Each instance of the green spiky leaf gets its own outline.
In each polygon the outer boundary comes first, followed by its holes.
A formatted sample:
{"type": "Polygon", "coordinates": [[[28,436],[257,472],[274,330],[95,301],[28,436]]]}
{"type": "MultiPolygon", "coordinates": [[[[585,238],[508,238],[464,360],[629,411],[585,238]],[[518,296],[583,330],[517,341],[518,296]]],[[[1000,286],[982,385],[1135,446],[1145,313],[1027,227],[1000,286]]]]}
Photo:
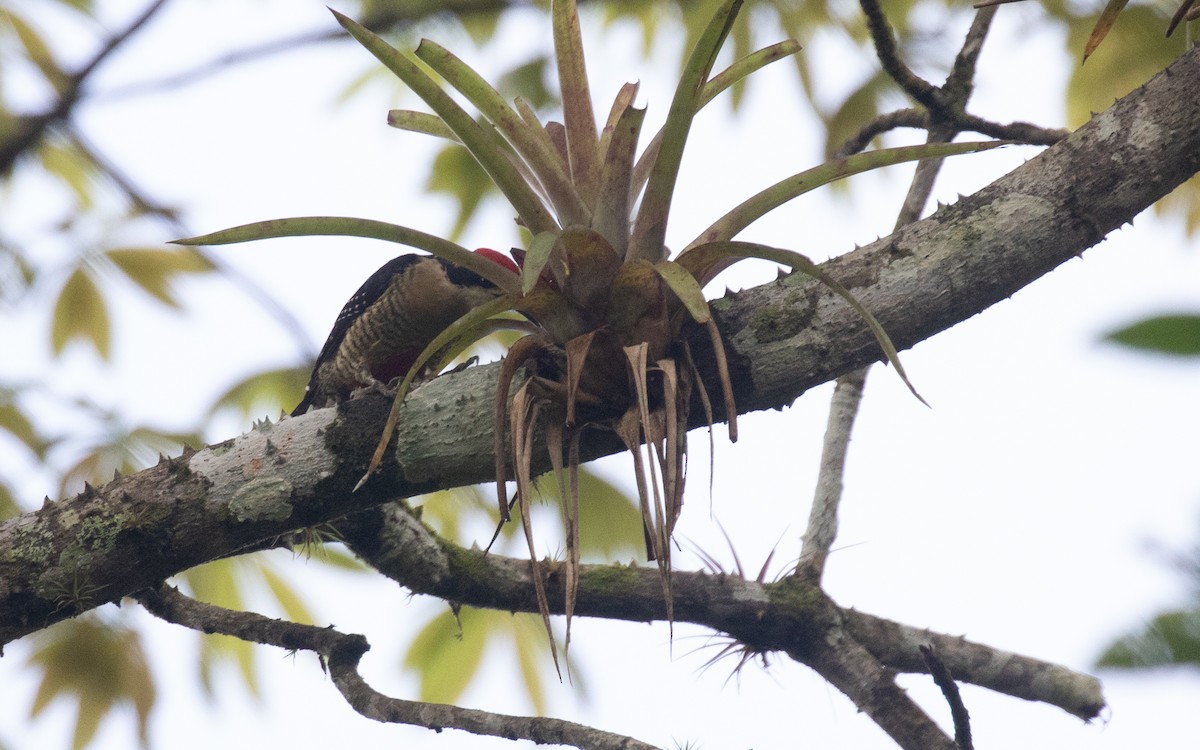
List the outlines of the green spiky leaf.
{"type": "MultiPolygon", "coordinates": [[[[703,244],[731,239],[755,221],[776,208],[808,192],[839,179],[874,169],[927,158],[940,158],[961,154],[976,153],[1007,145],[1006,141],[986,141],[942,144],[925,144],[864,152],[841,159],[835,159],[783,179],[743,202],[708,227],[680,255],[680,259],[688,254],[691,248],[703,244]]],[[[712,279],[706,269],[689,266],[703,285],[712,279]]]]}
{"type": "Polygon", "coordinates": [[[493,283],[502,290],[514,292],[519,290],[519,279],[515,273],[453,242],[428,233],[402,226],[374,220],[343,217],[295,217],[269,220],[243,225],[200,236],[171,241],[183,245],[220,245],[274,238],[305,236],[348,236],[383,240],[423,250],[474,272],[493,283]]]}
{"type": "Polygon", "coordinates": [[[496,132],[482,126],[460,106],[423,70],[406,56],[369,30],[346,16],[331,10],[338,22],[361,44],[425,101],[467,147],[508,199],[526,227],[535,232],[553,229],[558,225],[509,158],[506,145],[496,132]]]}
{"type": "Polygon", "coordinates": [[[916,390],[900,362],[897,350],[883,327],[871,312],[848,290],[804,255],[790,250],[753,243],[733,241],[721,241],[695,247],[689,252],[680,256],[677,261],[699,278],[704,278],[699,269],[710,267],[719,261],[731,259],[757,258],[775,262],[814,278],[846,301],[855,310],[868,326],[887,358],[903,381],[917,399],[928,405],[916,390]]]}

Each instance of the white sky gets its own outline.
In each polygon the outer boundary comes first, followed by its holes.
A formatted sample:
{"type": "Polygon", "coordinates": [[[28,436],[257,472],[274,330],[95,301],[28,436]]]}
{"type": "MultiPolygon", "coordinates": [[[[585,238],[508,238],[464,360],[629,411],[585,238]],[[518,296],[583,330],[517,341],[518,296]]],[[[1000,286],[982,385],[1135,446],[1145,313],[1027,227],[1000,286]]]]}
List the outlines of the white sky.
{"type": "MultiPolygon", "coordinates": [[[[1199,365],[1134,356],[1097,342],[1103,332],[1143,315],[1195,307],[1200,261],[1178,231],[1145,215],[1092,251],[983,314],[904,353],[905,365],[933,409],[920,406],[886,368],[873,371],[852,449],[838,550],[829,562],[828,589],[843,605],[1085,670],[1105,644],[1162,608],[1186,603],[1188,587],[1149,546],[1183,552],[1195,541],[1200,482],[1195,471],[1199,365]]],[[[395,90],[378,84],[344,103],[335,99],[351,79],[376,65],[367,54],[344,43],[279,57],[166,94],[89,106],[83,116],[99,145],[153,193],[187,206],[196,232],[287,215],[340,214],[381,218],[439,232],[452,223],[447,200],[419,195],[433,141],[385,127],[395,90]]],[[[585,704],[567,686],[551,688],[551,714],[665,745],[690,741],[703,748],[885,748],[893,745],[813,673],[782,658],[730,680],[725,662],[704,672],[703,631],[678,625],[673,648],[665,627],[575,621],[573,654],[590,690],[585,704]]],[[[159,315],[132,290],[117,312],[116,365],[104,371],[82,348],[47,366],[44,323],[26,313],[0,333],[0,346],[32,355],[3,367],[42,375],[64,390],[82,388],[160,427],[178,427],[241,375],[307,357],[251,304],[209,283],[187,286],[188,317],[159,315]]],[[[262,651],[263,700],[251,700],[235,674],[221,677],[219,704],[206,706],[194,686],[194,635],[154,622],[145,628],[161,696],[152,731],[156,747],[343,746],[500,748],[511,742],[371,723],[346,708],[311,656],[262,651]]],[[[806,520],[830,388],[825,385],[783,410],[746,416],[739,444],[718,449],[713,509],[747,567],[755,571],[778,541],[774,573],[796,556],[806,520]]],[[[815,163],[819,148],[810,117],[784,94],[795,90],[795,75],[783,65],[765,73],[736,119],[718,102],[697,121],[668,243],[677,248],[712,218],[767,183],[815,163]]],[[[1200,683],[1193,672],[1165,671],[1145,676],[1102,675],[1111,709],[1106,723],[1088,726],[1057,710],[966,688],[979,747],[1038,746],[1094,750],[1178,745],[1195,735],[1200,683]]],[[[334,24],[319,3],[218,1],[174,4],[104,75],[98,88],[157,77],[258,39],[334,24]]],[[[221,249],[220,256],[257,279],[301,320],[317,347],[347,295],[394,251],[379,243],[323,240],[276,241],[221,249]]],[[[415,678],[396,672],[405,637],[442,605],[408,598],[396,586],[277,558],[321,616],[342,630],[366,633],[374,646],[363,667],[376,688],[400,697],[416,697],[415,678]]],[[[1005,7],[981,63],[976,112],[1058,126],[1064,118],[1055,98],[1067,71],[1058,40],[1024,27],[1032,11],[1005,7]]],[[[747,236],[827,258],[889,231],[909,170],[860,179],[853,205],[813,195],[748,231],[747,236]]],[[[640,77],[653,122],[667,110],[675,49],[641,63],[638,31],[622,27],[603,36],[588,32],[595,92],[602,113],[620,82],[640,77]]],[[[66,748],[74,714],[61,705],[30,725],[26,718],[34,687],[20,642],[0,662],[0,741],[14,748],[66,748]]],[[[939,185],[943,202],[976,189],[1037,152],[1009,149],[954,161],[939,185]]],[[[707,505],[705,451],[694,449],[693,483],[679,533],[732,565],[707,505]]],[[[472,707],[524,713],[527,705],[506,677],[513,664],[494,654],[490,678],[475,685],[465,702],[472,707]]],[[[437,37],[485,71],[526,59],[526,41],[492,45],[486,57],[469,54],[460,37],[437,37]]],[[[474,224],[464,244],[506,247],[509,216],[496,209],[474,224]]],[[[502,40],[548,39],[543,20],[529,12],[503,23],[502,40]]],[[[108,721],[96,747],[123,748],[136,742],[131,721],[108,721]]],[[[834,89],[856,60],[830,45],[823,85],[834,89]]],[[[926,678],[903,680],[940,722],[948,712],[926,678]]],[[[600,462],[605,476],[623,478],[627,458],[600,462]]],[[[774,274],[760,268],[728,283],[745,287],[774,274]]],[[[41,203],[22,198],[22,220],[34,222],[41,203]]],[[[30,495],[52,491],[33,478],[30,495]]],[[[678,567],[698,566],[684,553],[678,567]]]]}

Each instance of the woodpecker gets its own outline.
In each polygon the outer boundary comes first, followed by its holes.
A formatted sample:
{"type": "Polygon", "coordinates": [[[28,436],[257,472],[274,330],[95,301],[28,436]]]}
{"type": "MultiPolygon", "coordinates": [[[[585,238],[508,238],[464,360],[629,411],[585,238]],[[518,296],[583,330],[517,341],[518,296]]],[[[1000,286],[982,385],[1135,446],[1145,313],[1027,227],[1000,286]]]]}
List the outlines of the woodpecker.
{"type": "MultiPolygon", "coordinates": [[[[433,256],[408,254],[394,258],[372,274],[344,305],[317,359],[303,398],[292,412],[292,416],[303,414],[311,407],[319,408],[347,399],[355,389],[383,385],[406,374],[424,348],[449,325],[473,308],[500,295],[500,289],[474,272],[433,256]]],[[[517,273],[519,269],[509,257],[490,249],[481,248],[476,253],[517,273]]]]}

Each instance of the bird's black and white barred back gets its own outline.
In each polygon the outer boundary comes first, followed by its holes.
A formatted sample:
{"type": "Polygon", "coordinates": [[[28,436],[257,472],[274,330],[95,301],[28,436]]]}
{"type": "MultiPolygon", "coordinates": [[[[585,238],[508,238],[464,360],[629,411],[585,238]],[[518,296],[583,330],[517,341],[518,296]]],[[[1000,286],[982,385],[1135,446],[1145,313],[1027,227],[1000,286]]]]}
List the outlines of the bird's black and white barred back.
{"type": "MultiPolygon", "coordinates": [[[[474,272],[433,256],[410,254],[393,258],[371,275],[343,306],[317,359],[303,398],[292,412],[294,416],[344,400],[356,389],[383,384],[407,373],[423,349],[446,328],[473,308],[498,296],[501,292],[493,284],[474,272]]],[[[482,249],[475,252],[513,271],[518,270],[512,260],[494,250],[482,249]]]]}

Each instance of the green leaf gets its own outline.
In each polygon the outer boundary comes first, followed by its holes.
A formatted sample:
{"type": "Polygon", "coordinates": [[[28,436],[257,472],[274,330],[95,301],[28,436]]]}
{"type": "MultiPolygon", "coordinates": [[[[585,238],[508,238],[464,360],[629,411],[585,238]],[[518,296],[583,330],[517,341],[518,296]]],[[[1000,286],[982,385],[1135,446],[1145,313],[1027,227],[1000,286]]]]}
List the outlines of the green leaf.
{"type": "Polygon", "coordinates": [[[16,500],[9,486],[0,480],[0,522],[16,516],[22,512],[22,509],[16,500]]]}
{"type": "Polygon", "coordinates": [[[1095,663],[1097,667],[1135,669],[1171,665],[1200,665],[1200,610],[1186,610],[1159,614],[1141,631],[1126,635],[1108,647],[1095,663]]]}
{"type": "Polygon", "coordinates": [[[655,262],[662,258],[669,211],[685,145],[703,88],[719,50],[727,35],[742,4],[742,0],[725,0],[701,36],[680,78],[663,129],[662,145],[651,168],[645,193],[631,236],[629,257],[655,262]]]}
{"type": "Polygon", "coordinates": [[[210,417],[223,410],[232,410],[245,418],[253,418],[265,413],[276,413],[281,410],[282,405],[298,403],[308,382],[311,368],[307,366],[268,370],[252,374],[236,383],[215,399],[208,412],[210,417]]]}
{"type": "Polygon", "coordinates": [[[450,140],[461,146],[461,142],[450,128],[439,118],[435,115],[417,111],[396,109],[389,111],[387,121],[389,126],[408,131],[420,133],[450,140]]]}
{"type": "Polygon", "coordinates": [[[184,273],[206,273],[214,270],[213,265],[198,252],[188,248],[176,249],[141,248],[120,248],[107,251],[104,255],[134,283],[167,306],[178,309],[179,305],[171,285],[177,276],[184,273]]]}
{"type": "MultiPolygon", "coordinates": [[[[1125,8],[1120,20],[1107,35],[1106,43],[1094,51],[1085,64],[1073,71],[1067,87],[1067,118],[1070,125],[1075,126],[1087,122],[1093,113],[1106,109],[1116,100],[1143,84],[1186,50],[1187,44],[1182,34],[1164,40],[1163,17],[1150,5],[1136,5],[1125,8]]],[[[1086,44],[1087,27],[1075,23],[1066,40],[1073,56],[1086,44]]]]}
{"type": "Polygon", "coordinates": [[[194,448],[204,444],[199,436],[191,433],[178,433],[143,427],[124,430],[121,425],[114,424],[106,442],[93,447],[63,473],[59,488],[59,496],[65,496],[86,482],[97,485],[109,482],[116,470],[123,474],[132,473],[146,467],[160,455],[177,455],[185,444],[194,448]]]}
{"type": "MultiPolygon", "coordinates": [[[[743,202],[712,224],[681,252],[680,260],[695,246],[731,239],[755,221],[776,208],[804,194],[838,179],[878,168],[926,158],[940,158],[959,154],[976,153],[1007,145],[1006,141],[987,141],[941,144],[924,144],[864,152],[841,159],[835,159],[786,178],[765,189],[743,202]]],[[[706,270],[689,266],[703,285],[712,279],[706,270]]]]}
{"type": "Polygon", "coordinates": [[[526,227],[535,232],[556,228],[555,221],[532,188],[524,179],[510,159],[505,145],[499,134],[480,125],[464,110],[423,70],[410,59],[363,26],[336,11],[331,11],[342,26],[370,52],[402,80],[441,117],[484,168],[512,205],[526,227]]]}
{"type": "Polygon", "coordinates": [[[495,190],[494,185],[487,177],[486,173],[466,148],[456,145],[449,145],[440,150],[435,158],[426,188],[431,191],[449,195],[458,203],[458,212],[453,226],[447,239],[458,241],[484,197],[495,190]]]}
{"type": "MultiPolygon", "coordinates": [[[[77,703],[77,716],[72,745],[77,750],[90,744],[102,719],[122,705],[129,704],[134,708],[140,738],[144,746],[148,740],[148,721],[156,699],[156,690],[138,634],[134,631],[106,624],[90,615],[67,621],[52,629],[39,634],[28,664],[42,672],[42,677],[31,710],[31,717],[37,717],[51,703],[62,697],[77,703]]],[[[65,591],[64,597],[76,595],[79,591],[65,591]]]]}
{"type": "Polygon", "coordinates": [[[865,123],[869,123],[879,114],[881,97],[892,91],[893,81],[884,71],[878,70],[847,96],[832,114],[822,116],[826,127],[825,157],[830,158],[850,138],[859,132],[865,123]]]}
{"type": "Polygon", "coordinates": [[[558,241],[560,232],[543,232],[534,236],[527,249],[521,270],[522,274],[522,294],[528,294],[537,284],[545,268],[558,241]]]}
{"type": "Polygon", "coordinates": [[[449,609],[436,617],[416,635],[404,658],[404,667],[417,671],[420,677],[419,700],[440,703],[453,703],[459,699],[478,670],[487,641],[499,624],[483,611],[463,606],[456,617],[449,609]]]}
{"type": "Polygon", "coordinates": [[[794,55],[802,49],[798,41],[789,39],[761,49],[740,58],[722,72],[714,76],[705,83],[697,104],[697,109],[701,109],[721,93],[732,86],[740,83],[753,73],[774,62],[794,55]]]}
{"type": "Polygon", "coordinates": [[[519,278],[515,273],[453,242],[428,233],[402,226],[374,220],[343,217],[294,217],[251,223],[200,236],[171,241],[183,245],[213,245],[232,244],[261,239],[301,236],[347,236],[377,239],[418,248],[475,272],[509,293],[519,290],[519,278]]]}
{"type": "Polygon", "coordinates": [[[54,355],[61,355],[67,344],[74,339],[83,339],[90,342],[102,360],[108,360],[110,355],[111,335],[107,306],[94,281],[84,267],[80,266],[74,270],[63,287],[56,302],[52,320],[51,342],[54,355]]]}
{"type": "Polygon", "coordinates": [[[1188,314],[1176,314],[1152,317],[1134,323],[1106,334],[1103,339],[1134,349],[1190,357],[1200,356],[1200,315],[1188,314]]]}
{"type": "Polygon", "coordinates": [[[576,3],[572,0],[551,0],[551,12],[555,52],[567,139],[571,177],[586,205],[593,206],[599,179],[597,124],[593,108],[576,3]]]}
{"type": "MultiPolygon", "coordinates": [[[[578,473],[581,555],[597,562],[607,562],[622,556],[644,555],[644,543],[642,517],[635,497],[631,497],[615,485],[599,476],[585,466],[578,473]]],[[[562,503],[557,482],[542,482],[537,485],[537,490],[557,503],[562,503]]]]}
{"type": "Polygon", "coordinates": [[[0,401],[0,429],[9,433],[24,445],[41,460],[52,443],[39,436],[32,422],[16,404],[0,401]]]}
{"type": "Polygon", "coordinates": [[[559,103],[557,97],[546,87],[546,70],[549,64],[548,58],[542,54],[515,68],[499,77],[497,88],[510,98],[518,97],[528,102],[536,109],[543,109],[559,103]]]}
{"type": "Polygon", "coordinates": [[[0,22],[6,22],[12,29],[25,50],[27,59],[40,71],[50,85],[59,93],[63,93],[69,81],[70,77],[56,62],[49,46],[35,28],[21,16],[5,8],[0,8],[0,22]]]}
{"type": "Polygon", "coordinates": [[[794,251],[753,243],[733,241],[720,241],[698,246],[678,258],[677,262],[702,280],[705,276],[703,269],[724,260],[755,258],[767,260],[781,264],[812,277],[842,298],[855,310],[868,326],[887,358],[903,381],[916,398],[929,406],[916,390],[900,362],[897,350],[883,327],[870,311],[846,288],[827,274],[807,257],[794,251]]]}
{"type": "Polygon", "coordinates": [[[593,215],[592,227],[608,241],[620,259],[625,259],[628,250],[631,204],[635,197],[633,185],[636,150],[646,109],[634,107],[633,102],[638,89],[637,84],[625,84],[616,98],[599,145],[602,161],[599,187],[593,215]]]}
{"type": "Polygon", "coordinates": [[[71,142],[62,143],[52,138],[43,138],[38,142],[37,153],[46,171],[62,180],[75,195],[78,211],[90,209],[94,206],[93,194],[96,166],[92,159],[71,142]]]}
{"type": "Polygon", "coordinates": [[[289,621],[305,624],[313,624],[315,619],[312,613],[297,591],[270,565],[268,561],[258,557],[258,570],[272,595],[282,608],[289,621]]]}
{"type": "Polygon", "coordinates": [[[684,305],[695,322],[703,324],[711,318],[711,312],[705,299],[701,288],[695,277],[684,267],[677,263],[665,259],[653,265],[655,269],[684,305]]]}
{"type": "Polygon", "coordinates": [[[449,51],[429,40],[423,40],[415,54],[469,100],[496,126],[536,175],[558,213],[563,225],[590,223],[590,212],[584,204],[571,181],[566,165],[540,126],[524,121],[483,78],[449,51]]]}
{"type": "MultiPolygon", "coordinates": [[[[256,565],[256,561],[239,558],[217,560],[192,568],[178,576],[195,599],[233,610],[241,610],[245,608],[243,591],[242,574],[247,565],[256,565]]],[[[244,682],[252,695],[259,696],[259,690],[253,645],[235,637],[212,634],[203,634],[200,639],[200,673],[201,683],[208,697],[215,697],[213,675],[214,668],[221,663],[230,662],[236,664],[244,682]]]]}

